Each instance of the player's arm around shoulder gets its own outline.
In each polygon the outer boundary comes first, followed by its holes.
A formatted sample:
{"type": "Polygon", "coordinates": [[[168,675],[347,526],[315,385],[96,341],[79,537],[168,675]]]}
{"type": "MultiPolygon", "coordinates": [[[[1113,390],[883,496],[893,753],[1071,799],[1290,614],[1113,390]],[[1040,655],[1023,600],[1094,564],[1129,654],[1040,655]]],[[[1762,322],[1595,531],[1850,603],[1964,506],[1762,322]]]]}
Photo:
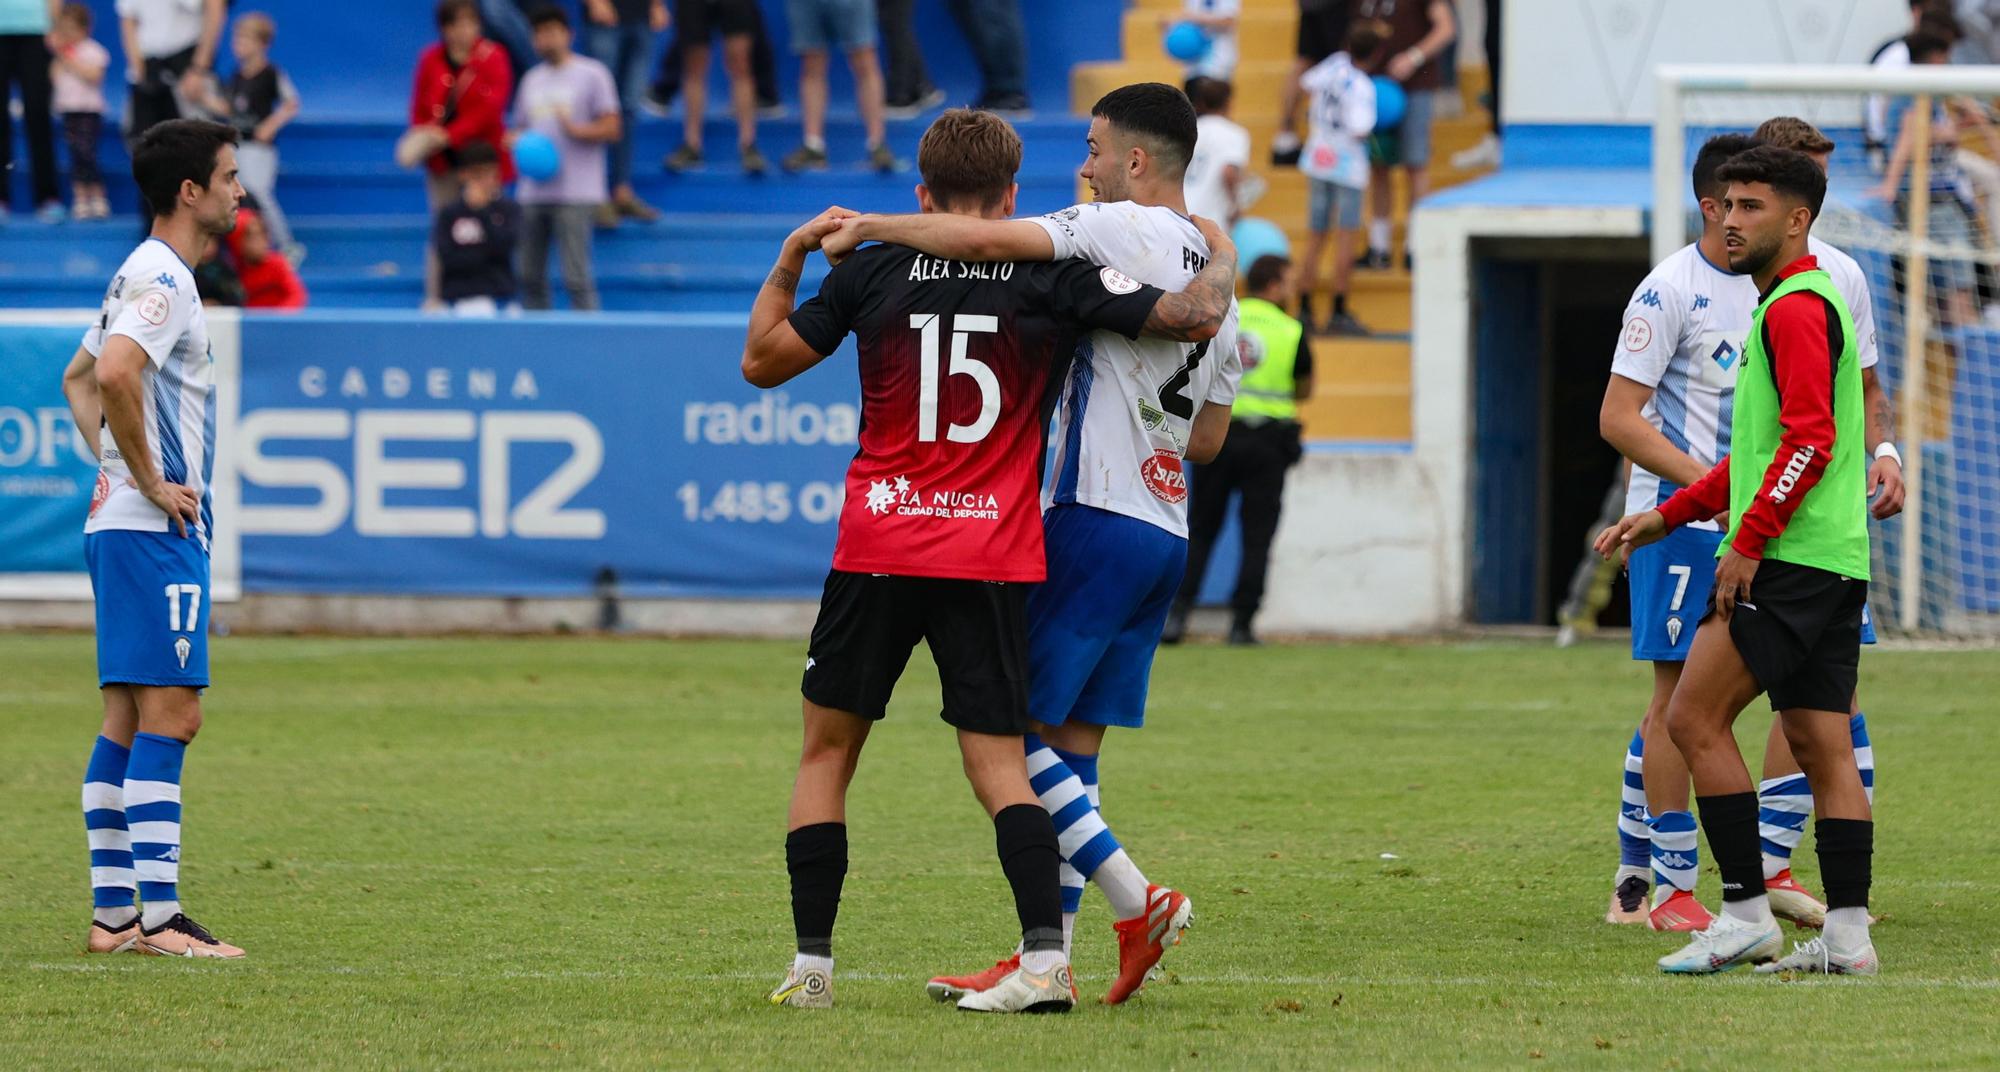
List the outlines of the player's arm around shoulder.
{"type": "Polygon", "coordinates": [[[1059,250],[1046,229],[1033,220],[990,219],[939,212],[904,215],[862,215],[846,221],[824,241],[829,259],[837,263],[865,241],[905,246],[933,256],[962,261],[989,262],[1006,261],[1029,262],[1058,260],[1059,250]]]}
{"type": "Polygon", "coordinates": [[[1237,270],[1237,251],[1232,241],[1216,221],[1196,216],[1195,222],[1209,248],[1209,262],[1181,291],[1162,295],[1149,314],[1141,333],[1146,336],[1188,342],[1204,342],[1216,338],[1232,308],[1237,270]]]}
{"type": "Polygon", "coordinates": [[[834,275],[829,276],[819,296],[807,305],[822,307],[816,315],[805,318],[812,340],[802,335],[793,317],[797,288],[807,255],[820,247],[823,239],[854,213],[834,206],[803,224],[786,238],[775,264],[753,304],[741,365],[745,380],[761,388],[776,387],[812,367],[837,348],[847,329],[844,306],[828,301],[841,288],[834,275]]]}

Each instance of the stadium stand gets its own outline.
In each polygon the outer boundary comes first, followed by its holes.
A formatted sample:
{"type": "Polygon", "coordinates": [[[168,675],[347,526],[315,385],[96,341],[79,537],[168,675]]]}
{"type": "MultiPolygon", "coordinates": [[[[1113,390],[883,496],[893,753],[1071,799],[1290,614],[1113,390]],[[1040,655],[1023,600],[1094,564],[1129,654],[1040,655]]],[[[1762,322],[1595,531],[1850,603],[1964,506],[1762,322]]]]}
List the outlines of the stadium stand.
{"type": "MultiPolygon", "coordinates": [[[[429,2],[374,5],[361,17],[352,6],[271,0],[237,7],[267,11],[280,27],[273,56],[298,85],[305,111],[281,136],[281,198],[310,257],[300,272],[318,307],[417,308],[422,296],[422,255],[428,228],[421,177],[394,165],[392,147],[405,128],[412,66],[418,52],[435,38],[429,2]]],[[[862,210],[911,210],[914,173],[878,176],[855,166],[746,182],[727,150],[705,170],[667,176],[658,161],[678,144],[679,121],[645,117],[635,147],[638,193],[667,212],[659,224],[598,233],[596,255],[606,309],[681,312],[743,311],[750,306],[776,244],[800,218],[837,202],[862,210]]],[[[109,221],[41,226],[18,214],[0,236],[0,303],[13,307],[86,307],[96,303],[108,273],[122,260],[139,228],[128,158],[112,117],[122,113],[123,64],[112,0],[91,0],[101,41],[112,52],[110,113],[101,153],[114,215],[109,221]]],[[[1072,66],[1115,56],[1119,43],[1117,6],[1022,0],[1030,27],[1059,18],[1071,31],[1030,41],[1030,93],[1040,112],[1017,123],[1026,146],[1020,203],[1023,212],[1052,210],[1073,201],[1085,123],[1066,114],[1072,66]]],[[[935,79],[954,104],[968,102],[978,92],[976,66],[942,5],[925,5],[916,28],[935,79]]],[[[835,160],[859,160],[866,148],[845,71],[835,64],[833,101],[827,139],[835,160]]],[[[763,3],[781,55],[780,82],[788,98],[796,92],[796,62],[786,45],[783,3],[763,3]]],[[[799,144],[796,108],[790,118],[760,122],[760,141],[769,153],[799,144]]],[[[891,123],[890,142],[900,155],[912,159],[925,119],[891,123]]],[[[720,91],[711,95],[710,144],[726,148],[734,140],[720,91]]],[[[26,175],[16,172],[16,202],[26,206],[26,175]]]]}

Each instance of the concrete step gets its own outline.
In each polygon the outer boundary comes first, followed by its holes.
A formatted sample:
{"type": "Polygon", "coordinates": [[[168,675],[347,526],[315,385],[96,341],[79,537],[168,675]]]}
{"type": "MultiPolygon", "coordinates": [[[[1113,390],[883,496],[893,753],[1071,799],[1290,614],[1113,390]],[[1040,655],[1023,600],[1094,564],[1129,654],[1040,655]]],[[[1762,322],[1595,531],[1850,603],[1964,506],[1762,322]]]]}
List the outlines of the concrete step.
{"type": "Polygon", "coordinates": [[[1411,437],[1411,399],[1409,390],[1381,387],[1352,387],[1330,386],[1315,391],[1314,397],[1300,403],[1300,417],[1306,438],[1312,440],[1408,441],[1411,437]]]}
{"type": "MultiPolygon", "coordinates": [[[[1237,40],[1239,56],[1256,56],[1289,55],[1296,45],[1297,21],[1296,10],[1272,9],[1268,8],[1243,10],[1237,21],[1237,40]]],[[[1164,50],[1165,27],[1180,20],[1179,9],[1135,9],[1126,10],[1122,25],[1123,56],[1130,61],[1156,60],[1179,65],[1164,50]]]]}

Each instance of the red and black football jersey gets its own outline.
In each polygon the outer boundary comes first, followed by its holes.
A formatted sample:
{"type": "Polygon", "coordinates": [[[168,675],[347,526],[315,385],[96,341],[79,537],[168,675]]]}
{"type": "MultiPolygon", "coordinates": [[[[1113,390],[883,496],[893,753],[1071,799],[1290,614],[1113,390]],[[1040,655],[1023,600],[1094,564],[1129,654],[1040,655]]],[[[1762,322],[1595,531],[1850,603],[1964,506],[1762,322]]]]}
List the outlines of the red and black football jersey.
{"type": "Polygon", "coordinates": [[[855,252],[828,275],[818,293],[789,318],[801,338],[821,354],[831,354],[851,331],[856,337],[863,400],[859,448],[848,474],[833,567],[850,572],[1020,582],[1041,581],[1046,572],[1038,497],[1045,433],[1058,363],[1067,363],[1080,334],[1103,328],[1135,338],[1163,292],[1087,261],[984,263],[952,261],[898,246],[876,245],[855,252]]]}

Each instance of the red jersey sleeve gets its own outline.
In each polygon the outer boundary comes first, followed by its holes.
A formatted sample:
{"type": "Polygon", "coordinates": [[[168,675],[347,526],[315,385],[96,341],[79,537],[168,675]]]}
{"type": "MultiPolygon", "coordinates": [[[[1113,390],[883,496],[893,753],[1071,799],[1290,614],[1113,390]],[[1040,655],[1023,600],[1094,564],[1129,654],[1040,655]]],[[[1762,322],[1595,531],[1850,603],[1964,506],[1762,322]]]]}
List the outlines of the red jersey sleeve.
{"type": "Polygon", "coordinates": [[[1746,557],[1761,558],[1765,544],[1779,536],[1808,492],[1818,483],[1828,465],[1835,440],[1833,397],[1835,356],[1827,301],[1815,293],[1799,292],[1781,298],[1766,311],[1764,322],[1766,350],[1780,397],[1781,442],[1754,501],[1745,511],[1732,547],[1746,557]]]}
{"type": "Polygon", "coordinates": [[[1694,483],[1680,490],[1658,508],[1670,529],[1696,521],[1716,517],[1728,509],[1730,478],[1730,458],[1725,455],[1710,471],[1694,483]]]}

